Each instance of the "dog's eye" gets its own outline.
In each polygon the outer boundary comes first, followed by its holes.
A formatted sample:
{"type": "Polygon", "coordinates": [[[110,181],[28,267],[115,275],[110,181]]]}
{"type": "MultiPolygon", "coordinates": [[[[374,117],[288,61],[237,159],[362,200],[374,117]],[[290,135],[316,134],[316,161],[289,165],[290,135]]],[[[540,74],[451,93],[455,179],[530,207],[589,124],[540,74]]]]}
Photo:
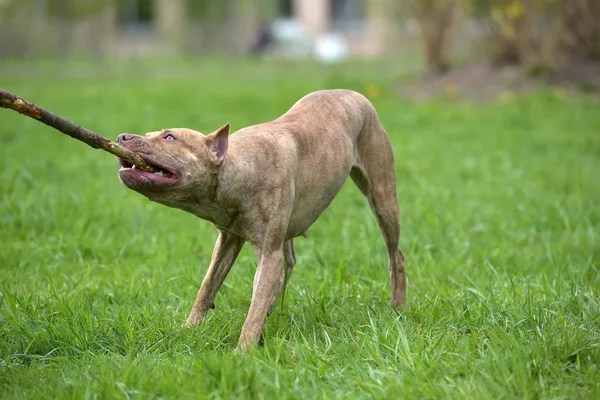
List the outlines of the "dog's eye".
{"type": "Polygon", "coordinates": [[[175,140],[175,137],[171,134],[169,134],[165,136],[164,139],[167,140],[175,140]]]}

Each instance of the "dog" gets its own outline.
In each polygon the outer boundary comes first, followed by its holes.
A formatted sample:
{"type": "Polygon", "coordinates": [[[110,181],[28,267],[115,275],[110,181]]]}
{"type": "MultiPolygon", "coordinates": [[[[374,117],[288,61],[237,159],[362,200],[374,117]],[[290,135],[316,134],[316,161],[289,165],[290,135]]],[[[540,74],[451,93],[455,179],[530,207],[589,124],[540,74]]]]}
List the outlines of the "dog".
{"type": "Polygon", "coordinates": [[[406,301],[406,285],[404,257],[399,247],[400,223],[394,156],[390,141],[371,102],[361,94],[348,90],[337,89],[313,92],[300,99],[285,114],[270,122],[247,127],[229,135],[229,123],[208,135],[186,128],[165,129],[148,133],[143,136],[124,133],[118,136],[118,143],[160,170],[154,173],[146,172],[120,159],[119,177],[124,185],[155,202],[186,211],[211,223],[220,231],[209,266],[187,321],[187,325],[199,325],[209,309],[214,308],[215,297],[245,242],[251,243],[258,260],[251,303],[236,350],[244,352],[258,343],[267,314],[275,307],[296,263],[293,239],[299,236],[307,236],[306,232],[333,200],[349,175],[366,197],[379,225],[388,253],[392,305],[400,308],[406,301]]]}

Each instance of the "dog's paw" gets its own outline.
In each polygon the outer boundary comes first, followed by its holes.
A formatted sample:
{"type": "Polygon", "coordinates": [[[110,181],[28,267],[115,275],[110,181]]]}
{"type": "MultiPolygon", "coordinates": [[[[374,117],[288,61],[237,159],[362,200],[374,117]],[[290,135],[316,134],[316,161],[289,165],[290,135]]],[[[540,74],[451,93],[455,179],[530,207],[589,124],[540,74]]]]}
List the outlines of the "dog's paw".
{"type": "Polygon", "coordinates": [[[257,347],[257,343],[250,341],[240,341],[236,347],[233,354],[237,354],[241,355],[245,354],[250,350],[257,347]]]}
{"type": "Polygon", "coordinates": [[[404,298],[400,298],[396,299],[393,299],[391,303],[392,306],[397,309],[401,309],[405,308],[406,304],[406,299],[404,298]]]}
{"type": "Polygon", "coordinates": [[[190,328],[201,325],[202,321],[200,318],[196,319],[192,319],[188,318],[184,324],[182,324],[182,328],[190,328]]]}

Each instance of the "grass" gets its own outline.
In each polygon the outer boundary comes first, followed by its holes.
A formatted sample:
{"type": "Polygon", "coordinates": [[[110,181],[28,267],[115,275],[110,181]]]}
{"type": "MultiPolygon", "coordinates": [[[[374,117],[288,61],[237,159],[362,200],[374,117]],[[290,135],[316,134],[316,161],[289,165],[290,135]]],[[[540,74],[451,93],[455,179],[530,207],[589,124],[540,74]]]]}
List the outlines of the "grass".
{"type": "Polygon", "coordinates": [[[180,125],[208,132],[230,121],[234,129],[275,118],[309,90],[343,87],[370,93],[394,145],[403,224],[402,243],[407,259],[409,307],[399,312],[391,309],[385,251],[375,220],[362,196],[350,181],[309,233],[309,238],[296,241],[298,263],[283,304],[266,322],[263,347],[241,357],[232,353],[249,305],[256,262],[252,251],[246,246],[216,300],[217,307],[199,328],[181,329],[207,266],[217,233],[209,223],[150,202],[119,184],[115,159],[13,112],[0,109],[0,191],[0,398],[297,398],[598,398],[600,394],[600,241],[600,115],[597,102],[540,92],[511,102],[480,105],[439,101],[417,104],[403,100],[395,88],[398,73],[368,62],[325,67],[303,64],[210,61],[204,64],[158,62],[139,69],[121,62],[102,69],[46,70],[40,75],[3,74],[1,86],[107,136],[180,125]]]}

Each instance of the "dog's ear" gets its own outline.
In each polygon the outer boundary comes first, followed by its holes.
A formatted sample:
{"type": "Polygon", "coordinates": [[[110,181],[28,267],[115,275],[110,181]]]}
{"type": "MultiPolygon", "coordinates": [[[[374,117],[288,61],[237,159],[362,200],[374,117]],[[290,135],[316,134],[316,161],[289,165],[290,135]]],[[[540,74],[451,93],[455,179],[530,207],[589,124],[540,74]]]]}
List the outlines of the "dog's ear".
{"type": "Polygon", "coordinates": [[[219,165],[222,163],[228,148],[228,139],[230,124],[228,123],[216,131],[212,133],[207,136],[208,141],[207,142],[210,152],[213,157],[217,165],[219,165]]]}

